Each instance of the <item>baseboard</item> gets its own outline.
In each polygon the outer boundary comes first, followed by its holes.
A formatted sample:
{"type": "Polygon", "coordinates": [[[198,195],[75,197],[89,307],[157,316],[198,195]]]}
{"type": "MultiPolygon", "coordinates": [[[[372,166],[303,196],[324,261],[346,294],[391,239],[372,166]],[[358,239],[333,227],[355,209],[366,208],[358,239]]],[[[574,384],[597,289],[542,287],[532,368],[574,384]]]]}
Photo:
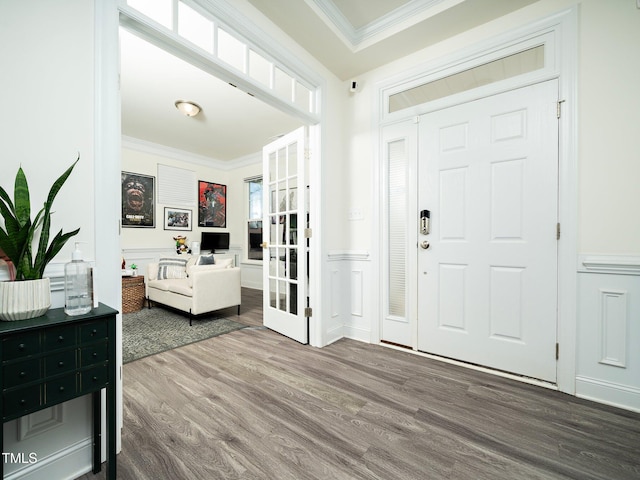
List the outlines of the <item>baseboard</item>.
{"type": "Polygon", "coordinates": [[[371,343],[371,331],[352,326],[345,325],[343,328],[343,337],[363,342],[367,343],[371,343]]]}
{"type": "Polygon", "coordinates": [[[261,282],[260,282],[243,281],[241,286],[245,288],[249,288],[259,290],[263,290],[263,287],[261,282]]]}
{"type": "Polygon", "coordinates": [[[92,438],[88,438],[71,445],[56,453],[44,458],[37,458],[37,462],[25,465],[25,467],[8,474],[3,478],[6,480],[41,480],[62,479],[72,480],[92,471],[91,459],[92,457],[92,438]]]}
{"type": "Polygon", "coordinates": [[[578,376],[576,379],[576,396],[582,398],[636,412],[640,412],[640,389],[588,377],[578,376]]]}

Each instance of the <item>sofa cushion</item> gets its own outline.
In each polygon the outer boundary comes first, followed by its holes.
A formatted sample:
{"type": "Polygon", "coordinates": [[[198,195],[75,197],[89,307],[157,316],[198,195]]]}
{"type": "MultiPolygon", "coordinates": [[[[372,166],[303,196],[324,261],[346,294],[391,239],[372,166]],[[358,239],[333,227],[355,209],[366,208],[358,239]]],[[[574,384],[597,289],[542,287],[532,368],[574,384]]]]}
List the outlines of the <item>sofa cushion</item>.
{"type": "Polygon", "coordinates": [[[175,258],[160,258],[158,266],[158,273],[157,280],[172,279],[176,279],[187,278],[186,269],[187,259],[175,258]]]}
{"type": "Polygon", "coordinates": [[[164,291],[168,291],[169,289],[168,282],[165,280],[159,280],[155,279],[157,280],[150,280],[147,285],[149,288],[153,288],[164,291]]]}
{"type": "Polygon", "coordinates": [[[186,279],[178,281],[173,281],[169,286],[169,291],[175,293],[191,297],[193,296],[193,290],[186,279]]]}
{"type": "Polygon", "coordinates": [[[186,279],[176,279],[154,280],[149,282],[148,287],[157,289],[163,291],[175,293],[191,297],[193,295],[193,291],[191,287],[190,282],[186,279]]]}

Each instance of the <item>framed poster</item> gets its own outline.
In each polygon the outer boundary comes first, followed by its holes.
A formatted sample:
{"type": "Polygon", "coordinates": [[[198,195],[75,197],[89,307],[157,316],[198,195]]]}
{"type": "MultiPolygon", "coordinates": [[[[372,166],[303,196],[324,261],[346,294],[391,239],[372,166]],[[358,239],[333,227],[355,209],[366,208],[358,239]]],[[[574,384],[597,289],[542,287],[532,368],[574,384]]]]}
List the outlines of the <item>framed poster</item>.
{"type": "Polygon", "coordinates": [[[227,189],[226,185],[208,182],[200,180],[198,183],[198,226],[203,227],[226,227],[226,197],[227,189]]]}
{"type": "Polygon", "coordinates": [[[122,212],[121,221],[123,227],[155,227],[155,177],[151,176],[123,171],[121,174],[122,194],[121,192],[122,212]]]}
{"type": "Polygon", "coordinates": [[[179,208],[165,207],[164,210],[164,230],[171,230],[192,231],[192,210],[180,209],[179,208]]]}

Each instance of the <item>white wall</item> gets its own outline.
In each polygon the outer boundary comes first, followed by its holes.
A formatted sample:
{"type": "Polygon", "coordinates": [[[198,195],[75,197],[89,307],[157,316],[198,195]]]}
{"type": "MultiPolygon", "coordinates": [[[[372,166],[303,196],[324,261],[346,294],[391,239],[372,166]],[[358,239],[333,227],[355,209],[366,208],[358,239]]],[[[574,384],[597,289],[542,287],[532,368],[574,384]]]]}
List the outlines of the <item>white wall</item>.
{"type": "MultiPolygon", "coordinates": [[[[122,170],[124,171],[154,176],[156,181],[155,216],[155,228],[137,227],[123,227],[121,235],[121,245],[123,249],[140,248],[160,249],[165,248],[174,250],[175,244],[174,237],[178,235],[186,236],[188,246],[193,241],[200,241],[201,231],[229,231],[229,220],[242,212],[241,208],[231,196],[238,187],[234,185],[229,185],[229,173],[223,170],[164,156],[123,148],[122,153],[122,170]],[[196,182],[193,186],[194,194],[197,190],[197,181],[202,180],[215,183],[227,185],[227,228],[200,228],[197,223],[198,219],[197,205],[190,207],[158,203],[158,164],[166,165],[195,172],[196,182]],[[165,206],[192,210],[192,231],[164,230],[164,210],[165,206]]],[[[230,240],[232,244],[240,243],[240,239],[235,235],[230,234],[230,240]]]]}
{"type": "MultiPolygon", "coordinates": [[[[82,246],[86,259],[91,260],[95,257],[93,173],[94,125],[94,55],[93,2],[84,0],[32,0],[26,1],[0,0],[0,64],[2,68],[0,79],[0,143],[2,147],[2,186],[12,194],[15,174],[20,164],[25,171],[30,187],[33,208],[37,211],[43,203],[51,184],[80,154],[81,160],[56,199],[51,231],[81,229],[77,239],[88,243],[82,246]]],[[[37,453],[38,462],[34,465],[5,464],[5,478],[17,478],[29,470],[33,478],[74,478],[90,466],[91,439],[89,402],[81,398],[24,418],[21,432],[27,436],[18,442],[18,420],[4,424],[4,452],[37,453]],[[57,453],[63,453],[63,458],[54,459],[57,453]]],[[[69,243],[57,256],[48,271],[59,272],[62,264],[70,260],[73,244],[69,243]]],[[[52,299],[54,307],[64,306],[64,295],[55,294],[52,299]]]]}
{"type": "MultiPolygon", "coordinates": [[[[122,152],[122,170],[156,177],[156,197],[155,206],[156,226],[152,228],[122,228],[121,247],[127,267],[136,262],[143,274],[148,262],[157,261],[159,256],[175,254],[175,235],[187,236],[186,244],[190,246],[192,241],[200,241],[202,231],[224,231],[230,234],[230,253],[234,255],[237,263],[242,269],[242,285],[251,288],[262,289],[262,264],[246,262],[246,226],[247,204],[245,178],[262,174],[261,152],[226,163],[212,161],[210,166],[203,164],[200,158],[189,160],[190,156],[189,152],[180,152],[157,145],[142,143],[142,151],[136,147],[135,139],[128,139],[122,152]],[[197,206],[192,207],[175,205],[167,205],[159,203],[157,197],[158,180],[157,171],[159,164],[195,172],[196,181],[201,180],[227,185],[227,224],[225,228],[202,228],[197,226],[197,206]],[[192,210],[193,227],[191,231],[164,230],[164,210],[165,206],[192,210]]],[[[194,183],[193,188],[195,193],[198,186],[194,183]]]]}

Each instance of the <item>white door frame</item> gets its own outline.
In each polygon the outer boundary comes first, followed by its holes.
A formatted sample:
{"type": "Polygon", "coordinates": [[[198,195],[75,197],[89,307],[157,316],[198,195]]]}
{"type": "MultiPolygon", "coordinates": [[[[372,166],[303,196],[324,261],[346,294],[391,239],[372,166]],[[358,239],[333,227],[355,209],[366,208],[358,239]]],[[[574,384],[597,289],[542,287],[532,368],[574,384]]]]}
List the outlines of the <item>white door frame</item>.
{"type": "MultiPolygon", "coordinates": [[[[380,147],[380,132],[384,126],[453,105],[553,78],[559,78],[559,98],[564,101],[559,126],[559,220],[561,224],[562,235],[558,245],[558,342],[560,346],[557,387],[561,391],[575,395],[577,315],[577,277],[576,273],[578,193],[577,147],[578,143],[577,128],[577,33],[578,13],[575,7],[524,27],[470,47],[446,59],[419,66],[380,83],[377,87],[375,106],[379,114],[379,129],[374,143],[380,147]],[[536,72],[393,113],[388,113],[388,96],[420,84],[456,73],[497,58],[540,44],[545,44],[545,67],[536,72]]],[[[373,250],[377,252],[373,265],[375,282],[372,286],[378,293],[379,302],[374,306],[371,335],[372,342],[381,342],[381,323],[384,313],[382,300],[386,292],[386,279],[380,274],[387,256],[380,239],[381,235],[371,235],[374,240],[373,250]]],[[[382,152],[378,149],[376,156],[377,167],[373,184],[374,206],[372,232],[380,232],[384,226],[380,216],[385,209],[383,193],[386,180],[382,152]]]]}
{"type": "MultiPolygon", "coordinates": [[[[120,61],[119,54],[119,0],[95,0],[95,100],[95,137],[94,168],[95,178],[101,178],[95,184],[96,191],[95,202],[96,218],[106,218],[112,221],[96,223],[96,250],[102,253],[96,259],[96,268],[102,273],[97,278],[97,288],[102,294],[101,300],[111,305],[120,305],[120,290],[108,280],[120,276],[118,263],[112,260],[120,257],[119,212],[119,199],[108,193],[119,189],[121,165],[121,132],[119,80],[120,61]]],[[[309,69],[319,83],[318,101],[321,122],[309,127],[310,143],[315,150],[312,155],[315,159],[310,165],[311,198],[310,203],[311,227],[317,233],[310,241],[310,268],[314,275],[314,281],[309,284],[309,292],[314,310],[314,317],[310,319],[309,329],[310,345],[323,346],[326,342],[326,334],[321,321],[325,303],[322,299],[322,250],[324,246],[322,231],[322,195],[323,173],[321,157],[321,143],[325,114],[325,96],[321,94],[326,90],[325,80],[309,69]]],[[[300,68],[306,68],[302,63],[252,25],[249,21],[234,14],[237,22],[245,21],[246,31],[263,36],[260,43],[277,51],[279,57],[296,64],[300,68]]],[[[117,382],[117,405],[118,425],[122,427],[122,377],[120,373],[117,382]]],[[[121,323],[119,319],[117,335],[118,341],[117,359],[120,372],[122,363],[121,332],[121,323]]],[[[117,450],[121,448],[121,437],[118,429],[117,450]]]]}

